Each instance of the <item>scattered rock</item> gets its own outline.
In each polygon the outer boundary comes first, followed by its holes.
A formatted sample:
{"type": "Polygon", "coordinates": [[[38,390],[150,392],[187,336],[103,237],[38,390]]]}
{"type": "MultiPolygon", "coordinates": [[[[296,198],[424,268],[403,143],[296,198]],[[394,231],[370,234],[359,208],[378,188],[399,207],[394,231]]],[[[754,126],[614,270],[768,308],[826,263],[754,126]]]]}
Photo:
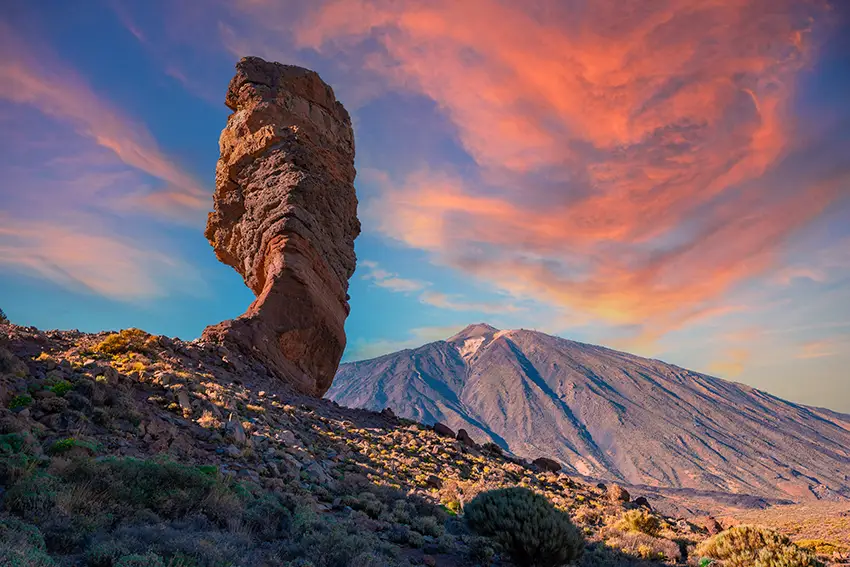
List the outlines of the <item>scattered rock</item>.
{"type": "Polygon", "coordinates": [[[314,72],[300,67],[267,62],[257,57],[246,57],[238,62],[226,96],[226,105],[234,111],[221,135],[214,204],[205,233],[220,260],[238,271],[258,298],[241,317],[205,329],[203,341],[232,344],[247,355],[260,358],[281,379],[305,394],[321,397],[330,387],[345,346],[344,322],[349,312],[347,288],[355,267],[354,240],[360,232],[354,186],[354,137],[348,112],[336,100],[332,89],[314,72]]]}

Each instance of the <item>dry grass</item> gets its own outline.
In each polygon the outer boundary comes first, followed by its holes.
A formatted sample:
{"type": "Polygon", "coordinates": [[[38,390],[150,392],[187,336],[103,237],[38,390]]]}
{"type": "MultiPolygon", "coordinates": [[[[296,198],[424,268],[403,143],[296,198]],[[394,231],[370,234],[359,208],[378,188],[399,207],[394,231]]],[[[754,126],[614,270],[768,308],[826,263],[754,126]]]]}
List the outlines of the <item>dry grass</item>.
{"type": "Polygon", "coordinates": [[[774,529],[786,535],[794,541],[807,540],[819,540],[844,546],[850,541],[850,503],[821,502],[787,506],[777,506],[761,510],[748,510],[736,511],[733,516],[736,522],[763,525],[774,529]]]}

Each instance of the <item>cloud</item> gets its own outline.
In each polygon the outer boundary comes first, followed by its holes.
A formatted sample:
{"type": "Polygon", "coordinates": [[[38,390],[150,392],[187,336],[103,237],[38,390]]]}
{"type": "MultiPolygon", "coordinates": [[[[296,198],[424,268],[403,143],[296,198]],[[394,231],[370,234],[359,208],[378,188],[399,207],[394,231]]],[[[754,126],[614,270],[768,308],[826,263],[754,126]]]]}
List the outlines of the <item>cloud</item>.
{"type": "Polygon", "coordinates": [[[518,311],[517,307],[510,303],[476,302],[465,301],[460,296],[431,291],[425,291],[419,296],[420,302],[443,309],[458,311],[477,312],[495,314],[518,311]]]}
{"type": "Polygon", "coordinates": [[[122,301],[131,301],[167,295],[171,289],[191,290],[197,292],[204,289],[204,283],[192,266],[173,256],[140,246],[134,242],[97,229],[102,224],[98,220],[86,217],[46,221],[19,220],[6,215],[0,215],[0,265],[12,270],[47,279],[71,290],[93,293],[122,301]]]}
{"type": "Polygon", "coordinates": [[[363,279],[370,280],[376,285],[394,292],[400,292],[405,293],[418,291],[424,289],[429,283],[416,280],[399,277],[398,275],[380,268],[377,262],[367,260],[359,262],[359,267],[365,270],[361,277],[363,279]]]}
{"type": "Polygon", "coordinates": [[[0,64],[0,98],[13,103],[31,106],[48,116],[71,125],[78,134],[110,152],[126,165],[161,181],[163,186],[159,188],[150,188],[143,193],[124,195],[129,207],[142,205],[147,209],[175,217],[190,216],[197,217],[200,212],[208,209],[210,194],[163,152],[145,127],[126,116],[96,94],[86,82],[39,46],[29,45],[7,25],[0,23],[0,48],[4,55],[0,64]]]}
{"type": "Polygon", "coordinates": [[[752,354],[750,350],[745,348],[731,348],[723,353],[723,357],[710,363],[709,366],[709,371],[723,377],[732,378],[740,375],[743,371],[752,354]]]}
{"type": "Polygon", "coordinates": [[[369,260],[359,261],[358,267],[365,270],[361,278],[371,281],[376,285],[394,292],[406,293],[419,292],[418,297],[421,303],[447,310],[489,313],[517,312],[518,308],[511,304],[486,302],[470,302],[457,295],[453,295],[427,290],[433,284],[429,282],[403,278],[394,273],[381,268],[377,262],[369,260]]]}
{"type": "Polygon", "coordinates": [[[455,334],[465,327],[465,325],[457,325],[455,326],[436,326],[412,328],[408,333],[408,337],[398,340],[381,339],[368,341],[362,340],[355,342],[345,356],[345,361],[364,360],[374,358],[386,354],[410,348],[416,348],[425,344],[439,340],[443,340],[455,334]]]}
{"type": "MultiPolygon", "coordinates": [[[[780,265],[782,246],[795,231],[819,216],[847,188],[847,170],[836,171],[840,151],[826,152],[834,160],[820,171],[788,175],[796,152],[811,141],[801,138],[790,115],[799,73],[810,66],[825,12],[823,2],[748,0],[720,3],[698,3],[682,0],[648,6],[639,0],[611,3],[532,2],[520,5],[487,0],[422,2],[337,0],[314,3],[291,23],[296,46],[348,62],[357,57],[365,75],[382,77],[389,89],[409,91],[430,97],[454,124],[459,142],[476,166],[459,172],[437,163],[417,171],[398,172],[366,209],[383,233],[410,246],[431,252],[435,261],[456,268],[517,296],[534,298],[568,311],[584,311],[616,325],[638,325],[645,336],[657,336],[728,309],[724,299],[735,287],[780,265]]],[[[241,6],[259,27],[279,31],[285,20],[267,2],[241,6]]]]}
{"type": "Polygon", "coordinates": [[[844,352],[841,343],[847,343],[846,337],[834,337],[827,339],[808,341],[801,344],[798,352],[795,358],[804,359],[819,358],[833,356],[844,352]]]}

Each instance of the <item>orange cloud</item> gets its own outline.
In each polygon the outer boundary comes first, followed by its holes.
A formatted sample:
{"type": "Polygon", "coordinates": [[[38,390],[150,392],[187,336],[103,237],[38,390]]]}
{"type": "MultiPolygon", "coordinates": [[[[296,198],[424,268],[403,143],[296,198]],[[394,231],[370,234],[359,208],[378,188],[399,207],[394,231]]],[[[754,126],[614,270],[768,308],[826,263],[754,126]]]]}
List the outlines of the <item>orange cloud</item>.
{"type": "Polygon", "coordinates": [[[709,366],[709,371],[723,377],[735,377],[741,374],[744,370],[746,363],[749,361],[751,354],[750,350],[745,348],[732,348],[725,352],[722,359],[712,362],[709,366]]]}
{"type": "Polygon", "coordinates": [[[49,116],[71,124],[78,134],[94,141],[97,145],[110,151],[125,164],[164,182],[165,188],[130,197],[136,204],[140,202],[153,209],[171,215],[195,214],[209,208],[209,192],[202,189],[195,179],[184,171],[163,153],[156,142],[144,126],[133,121],[96,95],[82,79],[46,54],[28,45],[7,25],[0,23],[0,50],[4,54],[0,64],[0,98],[15,103],[29,105],[49,116]]]}
{"type": "MultiPolygon", "coordinates": [[[[840,194],[848,175],[843,171],[827,179],[785,179],[774,171],[800,143],[788,114],[798,74],[810,63],[825,2],[785,0],[672,1],[649,6],[643,1],[581,3],[546,1],[516,4],[485,0],[450,2],[332,0],[314,4],[292,27],[297,47],[314,49],[328,57],[358,58],[368,72],[383,77],[391,88],[415,91],[433,99],[455,124],[460,142],[479,167],[474,176],[430,169],[403,176],[399,187],[387,184],[382,195],[371,203],[371,214],[383,232],[411,246],[431,251],[437,260],[473,274],[509,292],[596,315],[614,323],[642,326],[646,334],[658,335],[702,317],[729,310],[721,298],[735,286],[776,266],[784,240],[818,215],[840,194]]],[[[259,24],[276,18],[269,3],[253,2],[241,8],[259,24]]]]}
{"type": "Polygon", "coordinates": [[[842,352],[839,344],[839,340],[834,338],[830,339],[809,341],[802,344],[796,358],[805,359],[833,356],[842,352]]]}

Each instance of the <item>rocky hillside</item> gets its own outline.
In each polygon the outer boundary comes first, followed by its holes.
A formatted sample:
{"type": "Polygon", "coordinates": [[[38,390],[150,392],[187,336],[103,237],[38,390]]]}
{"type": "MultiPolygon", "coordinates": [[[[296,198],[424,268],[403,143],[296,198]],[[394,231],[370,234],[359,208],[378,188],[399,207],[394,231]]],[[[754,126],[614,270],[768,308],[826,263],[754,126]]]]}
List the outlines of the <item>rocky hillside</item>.
{"type": "Polygon", "coordinates": [[[452,338],[370,360],[342,364],[328,396],[342,405],[372,409],[391,408],[399,415],[425,423],[442,422],[455,429],[464,428],[479,442],[491,441],[524,458],[550,457],[559,460],[569,472],[632,484],[716,491],[793,499],[845,499],[850,497],[850,416],[823,409],[797,405],[750,387],[712,377],[658,361],[526,330],[502,331],[484,324],[472,325],[452,338]]]}
{"type": "MultiPolygon", "coordinates": [[[[525,485],[571,515],[586,537],[587,546],[579,566],[695,565],[694,548],[721,527],[712,519],[675,519],[651,512],[652,503],[628,494],[617,485],[587,484],[564,473],[503,455],[496,445],[475,446],[387,412],[349,409],[295,392],[257,362],[216,344],[180,341],[133,330],[92,335],[0,325],[0,561],[1,565],[120,567],[139,565],[197,567],[284,565],[306,567],[512,565],[490,540],[470,532],[463,519],[463,507],[478,493],[500,487],[525,485]]],[[[837,541],[826,550],[837,566],[847,550],[837,541]]]]}

